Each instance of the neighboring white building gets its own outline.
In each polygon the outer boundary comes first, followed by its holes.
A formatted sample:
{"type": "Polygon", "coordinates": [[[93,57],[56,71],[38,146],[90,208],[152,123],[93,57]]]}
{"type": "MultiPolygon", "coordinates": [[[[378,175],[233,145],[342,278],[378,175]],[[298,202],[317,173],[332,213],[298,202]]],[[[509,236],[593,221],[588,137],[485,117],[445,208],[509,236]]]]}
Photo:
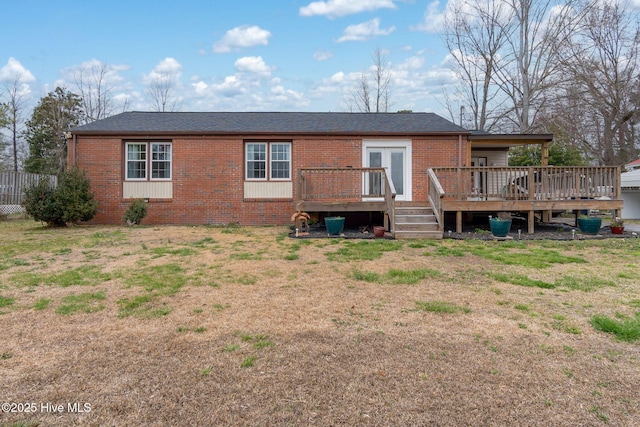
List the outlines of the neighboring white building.
{"type": "Polygon", "coordinates": [[[626,171],[631,171],[640,169],[640,159],[638,159],[628,163],[624,166],[626,171]]]}
{"type": "Polygon", "coordinates": [[[640,168],[621,174],[621,195],[624,202],[624,206],[621,214],[623,219],[640,219],[640,168]]]}

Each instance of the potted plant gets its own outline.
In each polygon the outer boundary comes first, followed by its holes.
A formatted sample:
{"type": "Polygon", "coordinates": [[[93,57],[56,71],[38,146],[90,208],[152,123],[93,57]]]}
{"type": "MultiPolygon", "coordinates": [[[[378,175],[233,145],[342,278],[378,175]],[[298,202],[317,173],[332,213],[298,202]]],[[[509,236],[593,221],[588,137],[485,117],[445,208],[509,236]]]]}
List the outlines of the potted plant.
{"type": "Polygon", "coordinates": [[[602,222],[602,218],[598,217],[592,217],[588,215],[581,215],[578,219],[578,228],[582,233],[596,235],[599,231],[601,227],[602,222]]]}
{"type": "Polygon", "coordinates": [[[324,220],[328,235],[338,235],[343,232],[344,226],[345,218],[340,216],[334,217],[325,217],[324,220]]]}
{"type": "Polygon", "coordinates": [[[489,216],[489,222],[491,231],[494,237],[506,237],[509,233],[512,221],[510,213],[506,212],[499,212],[497,217],[489,216]]]}
{"type": "Polygon", "coordinates": [[[623,234],[624,230],[624,222],[621,218],[617,217],[615,217],[615,218],[610,224],[612,234],[623,234]]]}

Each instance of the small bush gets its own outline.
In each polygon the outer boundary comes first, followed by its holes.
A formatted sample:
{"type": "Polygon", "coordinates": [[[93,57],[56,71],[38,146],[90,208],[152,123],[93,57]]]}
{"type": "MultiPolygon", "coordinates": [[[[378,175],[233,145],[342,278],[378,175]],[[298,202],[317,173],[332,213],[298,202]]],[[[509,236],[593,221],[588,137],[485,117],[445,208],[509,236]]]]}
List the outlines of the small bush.
{"type": "Polygon", "coordinates": [[[37,221],[41,221],[46,223],[50,226],[64,226],[65,224],[62,218],[62,212],[60,207],[56,200],[55,194],[56,190],[48,178],[40,180],[29,188],[25,190],[25,198],[23,205],[28,215],[32,216],[37,221]]]}
{"type": "Polygon", "coordinates": [[[124,215],[124,220],[127,224],[132,225],[139,225],[144,218],[146,217],[147,213],[147,204],[144,199],[135,199],[131,204],[127,210],[124,215]]]}
{"type": "Polygon", "coordinates": [[[87,221],[93,218],[97,210],[97,204],[90,190],[90,182],[79,168],[63,172],[58,178],[58,186],[54,188],[48,179],[41,179],[25,191],[25,200],[23,205],[27,213],[37,221],[45,222],[49,227],[58,227],[82,221],[87,221]]]}

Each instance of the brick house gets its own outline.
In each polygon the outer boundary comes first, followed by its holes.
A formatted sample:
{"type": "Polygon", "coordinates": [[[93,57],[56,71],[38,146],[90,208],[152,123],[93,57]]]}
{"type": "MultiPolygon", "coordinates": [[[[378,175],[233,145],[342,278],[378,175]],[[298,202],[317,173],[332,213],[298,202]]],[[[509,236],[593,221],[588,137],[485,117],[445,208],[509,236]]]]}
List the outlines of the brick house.
{"type": "MultiPolygon", "coordinates": [[[[533,212],[552,209],[546,204],[533,202],[541,197],[532,189],[526,197],[510,197],[506,190],[510,184],[530,173],[530,182],[540,182],[531,168],[507,168],[507,151],[510,146],[521,144],[542,144],[544,153],[553,135],[495,135],[471,132],[435,114],[429,113],[353,113],[257,112],[179,113],[127,112],[72,129],[68,136],[68,163],[86,171],[99,206],[93,223],[122,224],[123,213],[134,198],[145,198],[149,203],[148,224],[206,224],[289,225],[292,213],[299,209],[315,213],[319,218],[334,213],[363,217],[369,221],[381,223],[397,237],[441,237],[446,213],[456,212],[456,227],[461,227],[463,212],[494,210],[518,210],[530,213],[530,231],[533,232],[533,212]]],[[[562,200],[570,200],[569,194],[560,194],[562,200]]],[[[607,171],[613,177],[617,171],[607,171]]]]}

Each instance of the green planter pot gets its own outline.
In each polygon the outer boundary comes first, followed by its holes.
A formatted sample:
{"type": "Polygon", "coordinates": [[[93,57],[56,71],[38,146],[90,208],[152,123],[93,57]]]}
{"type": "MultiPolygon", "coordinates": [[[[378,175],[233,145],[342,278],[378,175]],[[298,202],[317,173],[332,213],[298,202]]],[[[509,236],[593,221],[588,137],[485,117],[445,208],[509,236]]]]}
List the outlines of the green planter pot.
{"type": "Polygon", "coordinates": [[[345,217],[326,217],[324,220],[327,231],[329,235],[338,235],[343,232],[344,227],[345,217]]]}
{"type": "Polygon", "coordinates": [[[578,218],[578,227],[582,233],[596,235],[599,231],[601,227],[602,222],[602,218],[587,217],[589,218],[578,218]]]}
{"type": "Polygon", "coordinates": [[[505,219],[493,218],[489,220],[489,221],[492,234],[497,237],[506,237],[509,233],[512,221],[511,219],[505,219]]]}

